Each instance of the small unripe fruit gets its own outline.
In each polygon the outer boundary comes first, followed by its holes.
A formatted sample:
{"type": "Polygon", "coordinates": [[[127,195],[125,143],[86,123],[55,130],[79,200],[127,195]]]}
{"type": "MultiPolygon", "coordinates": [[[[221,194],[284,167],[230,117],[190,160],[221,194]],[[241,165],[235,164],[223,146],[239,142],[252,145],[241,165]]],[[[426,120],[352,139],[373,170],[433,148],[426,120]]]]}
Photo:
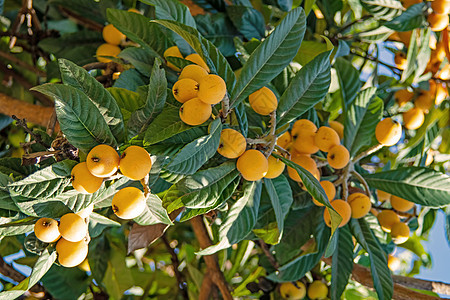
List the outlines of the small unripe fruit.
{"type": "Polygon", "coordinates": [[[276,158],[272,156],[269,156],[268,161],[268,171],[266,175],[263,177],[271,179],[277,177],[280,175],[281,175],[285,168],[285,164],[279,159],[276,158]]]}
{"type": "Polygon", "coordinates": [[[400,222],[399,216],[393,211],[391,210],[382,210],[377,216],[378,221],[383,231],[388,232],[390,232],[393,224],[400,222]]]}
{"type": "Polygon", "coordinates": [[[405,69],[407,65],[407,61],[405,53],[401,52],[397,52],[395,55],[394,60],[397,67],[398,68],[402,70],[404,70],[405,69]]]}
{"type": "Polygon", "coordinates": [[[309,285],[307,293],[309,299],[313,300],[316,299],[324,299],[327,297],[328,293],[328,288],[326,284],[319,280],[315,280],[309,285]]]}
{"type": "MultiPolygon", "coordinates": [[[[293,157],[292,157],[291,161],[297,164],[305,169],[309,172],[318,180],[320,180],[320,174],[318,170],[316,162],[310,157],[307,155],[298,155],[293,157]]],[[[298,182],[302,182],[302,181],[296,170],[294,168],[288,167],[288,174],[291,179],[298,182]]]]}
{"type": "Polygon", "coordinates": [[[124,219],[132,219],[138,217],[145,209],[146,204],[145,197],[143,192],[137,188],[133,187],[125,187],[117,192],[114,196],[112,202],[112,207],[113,211],[119,218],[124,219]]]}
{"type": "Polygon", "coordinates": [[[307,119],[300,119],[295,122],[294,123],[292,128],[291,133],[293,139],[296,139],[300,132],[301,133],[303,131],[309,131],[316,132],[318,128],[317,127],[313,122],[307,119]]]}
{"type": "Polygon", "coordinates": [[[392,195],[388,193],[380,190],[377,190],[377,195],[378,201],[383,202],[388,201],[386,200],[390,200],[391,196],[392,195]]]}
{"type": "Polygon", "coordinates": [[[185,67],[184,67],[179,76],[179,80],[181,79],[188,78],[193,80],[197,82],[198,83],[204,77],[208,75],[208,72],[203,68],[195,64],[192,64],[185,67]]]}
{"type": "Polygon", "coordinates": [[[236,165],[238,170],[244,178],[248,181],[254,181],[258,180],[262,178],[267,174],[269,166],[267,158],[259,151],[254,149],[246,150],[238,159],[236,165]]]}
{"type": "MultiPolygon", "coordinates": [[[[174,57],[183,58],[183,56],[177,46],[172,46],[165,50],[165,51],[163,54],[164,58],[170,57],[174,57]]],[[[167,62],[167,66],[173,70],[176,71],[180,71],[180,68],[179,68],[171,63],[169,62],[167,62]]]]}
{"type": "Polygon", "coordinates": [[[443,30],[448,27],[449,23],[449,16],[446,14],[442,14],[432,13],[428,15],[427,20],[429,24],[432,31],[438,32],[443,30]]]}
{"type": "Polygon", "coordinates": [[[407,103],[407,102],[411,101],[414,96],[414,93],[411,92],[406,89],[401,89],[403,90],[397,90],[399,91],[395,92],[394,97],[400,107],[407,103]]]}
{"type": "Polygon", "coordinates": [[[400,124],[390,118],[385,118],[378,123],[375,129],[376,140],[377,139],[379,143],[385,146],[391,146],[396,144],[400,140],[402,133],[402,129],[400,124]]]}
{"type": "Polygon", "coordinates": [[[435,100],[435,98],[433,94],[432,93],[423,91],[419,95],[416,99],[414,103],[415,107],[420,109],[425,112],[429,112],[428,111],[432,106],[434,106],[435,100]]]}
{"type": "Polygon", "coordinates": [[[49,218],[41,218],[35,223],[34,228],[34,232],[37,238],[41,241],[45,243],[52,243],[57,241],[60,237],[60,233],[58,227],[58,223],[56,220],[49,218]]]}
{"type": "Polygon", "coordinates": [[[118,46],[105,43],[99,46],[96,51],[96,56],[98,61],[101,62],[107,63],[111,61],[111,59],[104,57],[100,57],[102,56],[106,56],[117,57],[117,56],[121,51],[121,50],[118,46]]]}
{"type": "Polygon", "coordinates": [[[368,214],[372,206],[370,199],[368,196],[362,193],[354,193],[348,196],[348,202],[351,208],[351,212],[352,218],[358,219],[363,217],[368,214]]]}
{"type": "Polygon", "coordinates": [[[247,144],[244,136],[239,132],[233,129],[228,128],[223,130],[222,130],[219,143],[218,153],[225,157],[232,159],[236,158],[240,156],[245,152],[247,144]]]}
{"type": "Polygon", "coordinates": [[[205,62],[201,57],[199,54],[195,53],[188,55],[185,59],[194,63],[205,69],[209,74],[210,72],[210,70],[208,66],[205,62]]]}
{"type": "Polygon", "coordinates": [[[285,282],[281,284],[279,289],[281,295],[283,299],[295,300],[299,300],[303,299],[306,295],[306,288],[304,284],[300,281],[295,282],[295,284],[291,282],[285,282]]]}
{"type": "Polygon", "coordinates": [[[256,91],[249,96],[249,101],[250,105],[255,112],[261,115],[268,115],[276,110],[278,103],[277,99],[274,93],[270,89],[266,87],[262,87],[262,88],[256,91]]]}
{"type": "Polygon", "coordinates": [[[316,133],[314,138],[315,144],[315,145],[319,147],[320,150],[325,152],[329,152],[332,147],[340,144],[340,139],[338,134],[332,128],[325,126],[321,126],[316,133]]]}
{"type": "Polygon", "coordinates": [[[84,194],[88,194],[96,192],[101,186],[103,182],[103,178],[97,177],[91,174],[87,167],[87,162],[81,162],[74,167],[71,172],[71,176],[72,184],[73,188],[79,192],[84,194]]]}
{"type": "Polygon", "coordinates": [[[111,176],[117,172],[120,158],[116,150],[108,145],[103,144],[95,147],[88,153],[86,160],[87,168],[91,174],[97,177],[102,177],[102,178],[111,176]]]}
{"type": "Polygon", "coordinates": [[[130,146],[122,153],[119,164],[119,168],[122,174],[127,177],[133,180],[140,180],[144,178],[150,172],[152,165],[151,159],[149,154],[144,148],[137,146],[130,146]]]}
{"type": "Polygon", "coordinates": [[[212,104],[213,105],[218,103],[225,97],[226,93],[226,86],[225,82],[221,77],[217,75],[212,74],[203,77],[198,84],[198,98],[204,102],[208,104],[212,104]]]}
{"type": "Polygon", "coordinates": [[[344,133],[344,125],[342,123],[335,121],[332,120],[328,122],[330,127],[337,133],[340,139],[343,139],[344,133]]]}
{"type": "MultiPolygon", "coordinates": [[[[331,202],[334,198],[336,194],[336,189],[333,183],[329,181],[321,181],[320,183],[326,194],[329,201],[331,202]]],[[[313,203],[318,206],[323,206],[325,205],[319,202],[315,199],[313,197],[313,203]]]]}
{"type": "Polygon", "coordinates": [[[410,230],[407,224],[400,222],[393,224],[391,230],[391,235],[392,241],[396,244],[401,244],[405,242],[409,239],[410,230]]]}
{"type": "Polygon", "coordinates": [[[349,151],[342,145],[336,145],[332,147],[331,148],[327,155],[327,159],[328,163],[332,168],[337,169],[341,169],[345,167],[348,164],[350,157],[349,151]]]}
{"type": "Polygon", "coordinates": [[[176,100],[181,103],[185,103],[187,101],[197,97],[199,89],[198,83],[197,82],[193,80],[188,78],[178,80],[172,87],[172,92],[176,100]]]}
{"type": "MultiPolygon", "coordinates": [[[[340,221],[339,227],[342,227],[348,223],[350,219],[351,215],[351,207],[346,201],[339,199],[330,202],[331,205],[335,210],[342,218],[341,223],[340,221]]],[[[325,222],[328,227],[331,227],[331,218],[328,209],[324,209],[324,215],[323,215],[325,222]]]]}
{"type": "Polygon", "coordinates": [[[316,133],[314,131],[304,130],[302,131],[297,132],[295,136],[293,134],[293,146],[296,151],[300,153],[308,154],[312,154],[317,152],[319,149],[317,145],[316,147],[315,141],[315,137],[316,133]]]}
{"type": "Polygon", "coordinates": [[[414,130],[420,128],[424,122],[425,118],[424,114],[422,110],[418,108],[411,108],[411,109],[403,113],[403,121],[405,128],[409,129],[410,130],[414,130]]]}
{"type": "Polygon", "coordinates": [[[59,230],[62,237],[68,241],[73,242],[77,242],[82,240],[85,238],[88,227],[83,218],[78,215],[74,213],[67,213],[61,217],[59,226],[59,230]]]}
{"type": "Polygon", "coordinates": [[[126,39],[126,36],[117,29],[114,25],[110,24],[104,27],[102,31],[103,39],[109,44],[116,45],[120,45],[121,42],[126,39]]]}
{"type": "Polygon", "coordinates": [[[189,125],[194,126],[199,125],[207,121],[210,117],[212,112],[212,108],[210,104],[203,103],[199,98],[193,98],[182,105],[179,111],[179,115],[181,120],[185,123],[189,125]]]}
{"type": "Polygon", "coordinates": [[[82,263],[86,259],[88,252],[88,247],[87,243],[83,240],[76,242],[72,242],[61,238],[56,245],[56,251],[58,255],[58,261],[62,266],[67,267],[74,267],[82,263]]]}
{"type": "Polygon", "coordinates": [[[394,195],[392,195],[390,201],[393,208],[398,211],[402,212],[406,212],[413,208],[415,204],[414,203],[399,197],[394,195]]]}
{"type": "Polygon", "coordinates": [[[277,138],[277,145],[285,149],[285,151],[289,143],[291,143],[292,139],[290,133],[287,131],[282,134],[282,135],[277,138]]]}

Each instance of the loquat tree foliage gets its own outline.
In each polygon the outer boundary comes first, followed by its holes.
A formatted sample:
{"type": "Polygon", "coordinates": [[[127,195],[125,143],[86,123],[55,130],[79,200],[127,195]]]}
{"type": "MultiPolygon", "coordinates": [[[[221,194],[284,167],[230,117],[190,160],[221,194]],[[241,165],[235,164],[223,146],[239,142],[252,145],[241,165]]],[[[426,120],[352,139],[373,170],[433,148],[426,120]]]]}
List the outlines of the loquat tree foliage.
{"type": "Polygon", "coordinates": [[[360,299],[370,297],[381,299],[434,299],[448,292],[448,284],[421,281],[412,277],[433,263],[424,247],[439,212],[446,214],[446,236],[450,242],[449,112],[450,48],[448,32],[450,5],[447,1],[391,0],[229,0],[103,0],[51,1],[0,1],[0,130],[0,265],[1,299],[109,299],[360,299]],[[396,255],[401,250],[410,253],[409,257],[396,255]]]}

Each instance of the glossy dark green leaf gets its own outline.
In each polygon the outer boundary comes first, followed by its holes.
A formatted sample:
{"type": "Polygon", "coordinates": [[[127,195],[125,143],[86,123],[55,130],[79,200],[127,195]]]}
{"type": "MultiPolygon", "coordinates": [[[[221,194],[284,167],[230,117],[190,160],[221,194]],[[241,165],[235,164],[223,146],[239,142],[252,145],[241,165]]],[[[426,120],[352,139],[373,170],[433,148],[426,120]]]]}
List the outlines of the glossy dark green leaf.
{"type": "Polygon", "coordinates": [[[426,3],[420,3],[411,6],[404,12],[399,16],[395,18],[384,24],[387,27],[396,31],[409,31],[417,28],[426,27],[427,24],[424,12],[426,11],[427,7],[426,3]]]}
{"type": "Polygon", "coordinates": [[[112,96],[113,96],[119,107],[123,116],[124,121],[125,125],[126,125],[131,116],[133,112],[143,107],[145,103],[145,99],[142,99],[137,92],[134,92],[127,89],[115,87],[108,88],[108,90],[112,96]]]}
{"type": "Polygon", "coordinates": [[[45,275],[42,279],[42,282],[48,292],[54,297],[58,299],[73,300],[77,300],[88,288],[89,282],[87,273],[79,268],[67,268],[57,265],[53,265],[50,269],[45,275]]]}
{"type": "Polygon", "coordinates": [[[196,28],[196,23],[190,12],[188,7],[176,0],[142,0],[141,2],[151,5],[155,6],[155,14],[157,19],[177,21],[177,22],[196,28]]]}
{"type": "Polygon", "coordinates": [[[106,228],[111,227],[119,227],[122,225],[121,224],[102,215],[94,212],[92,212],[89,216],[89,222],[88,224],[89,234],[91,238],[94,238],[100,235],[106,228]]]}
{"type": "Polygon", "coordinates": [[[255,38],[259,40],[263,38],[265,33],[265,27],[263,15],[257,10],[251,7],[240,5],[231,5],[226,8],[229,17],[239,32],[248,40],[255,38]]]}
{"type": "Polygon", "coordinates": [[[347,225],[339,229],[338,236],[338,243],[335,251],[332,258],[332,265],[331,270],[332,274],[331,281],[331,299],[340,299],[348,283],[349,278],[352,272],[353,266],[353,242],[351,233],[347,225]]]}
{"type": "Polygon", "coordinates": [[[344,113],[349,104],[354,100],[361,87],[361,82],[359,78],[359,72],[353,66],[351,62],[339,56],[334,63],[334,67],[336,70],[338,76],[341,93],[343,101],[344,113]]]}

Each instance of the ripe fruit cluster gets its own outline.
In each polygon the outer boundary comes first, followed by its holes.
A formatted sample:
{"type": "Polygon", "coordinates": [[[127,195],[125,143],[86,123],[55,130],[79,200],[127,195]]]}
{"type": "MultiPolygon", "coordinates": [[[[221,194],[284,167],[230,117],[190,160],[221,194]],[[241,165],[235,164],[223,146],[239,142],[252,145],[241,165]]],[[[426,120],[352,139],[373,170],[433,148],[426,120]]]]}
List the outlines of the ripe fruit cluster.
{"type": "MultiPolygon", "coordinates": [[[[163,55],[166,60],[168,56],[169,57],[174,57],[183,58],[186,60],[190,61],[206,70],[207,73],[210,73],[210,70],[208,66],[204,61],[199,54],[195,53],[188,55],[184,57],[177,46],[173,46],[168,48],[167,48],[163,55]]],[[[181,69],[169,62],[167,62],[167,66],[173,70],[177,72],[181,71],[181,69]]]]}
{"type": "Polygon", "coordinates": [[[56,243],[56,251],[58,255],[58,260],[61,265],[65,267],[73,267],[82,263],[88,255],[88,244],[85,238],[87,234],[88,227],[83,217],[78,214],[72,213],[67,213],[61,217],[59,221],[49,218],[41,218],[35,223],[34,230],[36,237],[43,242],[48,243],[56,243]]]}
{"type": "Polygon", "coordinates": [[[291,282],[286,282],[279,285],[279,291],[283,299],[298,300],[304,299],[307,295],[309,299],[313,300],[318,299],[326,299],[328,295],[328,285],[320,280],[314,280],[313,282],[309,283],[307,289],[305,284],[301,281],[291,282]]]}
{"type": "Polygon", "coordinates": [[[409,237],[410,231],[409,226],[405,223],[401,222],[400,217],[396,212],[405,213],[410,210],[415,206],[414,203],[394,195],[378,190],[377,192],[378,200],[383,203],[390,203],[393,209],[383,209],[378,214],[378,211],[374,211],[377,216],[378,221],[383,231],[387,232],[391,234],[392,241],[396,244],[401,244],[407,241],[409,237]]]}
{"type": "Polygon", "coordinates": [[[432,11],[433,12],[428,15],[427,20],[432,31],[438,32],[443,30],[448,27],[449,23],[449,17],[448,15],[450,11],[450,1],[446,0],[435,0],[431,2],[431,7],[432,11]]]}
{"type": "MultiPolygon", "coordinates": [[[[349,195],[347,201],[339,199],[331,201],[332,198],[329,198],[331,205],[342,218],[339,227],[346,225],[350,220],[350,218],[358,219],[363,217],[367,215],[371,209],[372,205],[370,199],[367,195],[362,193],[357,192],[349,195]]],[[[328,209],[326,209],[323,214],[324,220],[327,226],[331,227],[331,220],[330,215],[328,209]]]]}

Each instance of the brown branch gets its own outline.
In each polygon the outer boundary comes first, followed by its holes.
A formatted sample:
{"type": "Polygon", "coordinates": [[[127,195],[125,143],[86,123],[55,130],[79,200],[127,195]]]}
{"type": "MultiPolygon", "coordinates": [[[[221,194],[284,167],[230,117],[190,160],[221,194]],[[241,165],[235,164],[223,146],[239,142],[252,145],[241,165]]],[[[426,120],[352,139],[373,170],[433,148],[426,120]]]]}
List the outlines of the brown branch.
{"type": "Polygon", "coordinates": [[[183,297],[185,299],[189,300],[189,298],[186,287],[186,281],[184,278],[183,274],[178,270],[180,263],[178,257],[171,246],[165,234],[161,235],[161,239],[166,247],[171,256],[171,259],[175,274],[178,284],[178,286],[183,297]]]}
{"type": "Polygon", "coordinates": [[[49,147],[50,149],[50,145],[46,144],[42,139],[40,135],[35,133],[30,129],[28,127],[27,122],[25,118],[23,119],[18,118],[16,115],[15,115],[10,116],[15,120],[16,120],[16,124],[21,127],[34,138],[35,141],[43,146],[48,149],[49,147]]]}
{"type": "Polygon", "coordinates": [[[200,290],[199,295],[199,300],[206,300],[210,299],[211,291],[212,293],[212,288],[214,287],[212,281],[211,276],[208,271],[204,276],[200,290]]]}
{"type": "MultiPolygon", "coordinates": [[[[231,300],[233,299],[229,290],[227,283],[223,274],[220,269],[216,254],[203,256],[208,269],[207,274],[209,272],[211,280],[219,289],[222,295],[224,300],[231,300]]],[[[202,216],[196,216],[190,220],[193,229],[201,248],[204,249],[212,245],[211,240],[207,232],[202,216]]]]}
{"type": "MultiPolygon", "coordinates": [[[[24,118],[28,121],[40,126],[46,127],[49,119],[50,119],[53,112],[53,107],[45,107],[28,103],[11,97],[5,94],[0,93],[0,113],[10,116],[14,114],[19,118],[24,118]]],[[[59,124],[56,124],[55,131],[60,131],[59,124]]]]}
{"type": "Polygon", "coordinates": [[[100,32],[102,31],[103,27],[102,25],[98,23],[84,17],[83,17],[76,13],[66,8],[60,6],[60,12],[65,16],[71,20],[89,29],[100,32]]]}
{"type": "Polygon", "coordinates": [[[46,77],[46,73],[43,71],[34,66],[28,64],[24,61],[14,56],[13,54],[0,51],[0,57],[2,57],[8,60],[12,63],[24,68],[35,73],[39,76],[44,77],[46,77]]]}
{"type": "Polygon", "coordinates": [[[446,295],[450,295],[450,284],[442,282],[424,280],[411,277],[406,277],[404,276],[392,275],[394,282],[411,288],[430,291],[440,294],[446,295]]]}
{"type": "MultiPolygon", "coordinates": [[[[3,259],[4,258],[0,256],[0,273],[16,282],[20,282],[27,278],[26,277],[26,276],[22,274],[15,269],[10,265],[6,263],[3,259]]],[[[41,285],[37,284],[30,288],[30,291],[35,292],[33,293],[45,292],[44,288],[41,285]]]]}
{"type": "Polygon", "coordinates": [[[268,246],[263,240],[259,240],[258,243],[263,252],[268,259],[271,265],[272,265],[277,271],[280,266],[271,252],[268,246]]]}

